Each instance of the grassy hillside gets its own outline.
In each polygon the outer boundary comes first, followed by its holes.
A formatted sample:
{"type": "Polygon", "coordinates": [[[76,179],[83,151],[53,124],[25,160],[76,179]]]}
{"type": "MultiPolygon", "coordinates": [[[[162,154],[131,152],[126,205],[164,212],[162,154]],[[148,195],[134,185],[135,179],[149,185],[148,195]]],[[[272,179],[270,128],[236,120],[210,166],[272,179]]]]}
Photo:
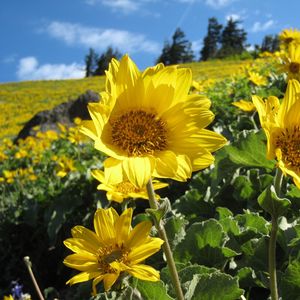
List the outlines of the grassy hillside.
{"type": "MultiPolygon", "coordinates": [[[[87,90],[92,90],[98,92],[104,88],[105,79],[103,75],[102,77],[87,78],[76,80],[33,81],[14,83],[10,83],[0,84],[0,139],[7,137],[12,137],[16,135],[27,121],[35,114],[40,111],[53,108],[55,106],[70,99],[73,99],[87,90]]],[[[217,60],[215,61],[195,63],[184,65],[192,69],[194,79],[198,81],[208,79],[219,80],[241,71],[243,67],[253,62],[248,60],[238,61],[225,61],[217,60]]]]}

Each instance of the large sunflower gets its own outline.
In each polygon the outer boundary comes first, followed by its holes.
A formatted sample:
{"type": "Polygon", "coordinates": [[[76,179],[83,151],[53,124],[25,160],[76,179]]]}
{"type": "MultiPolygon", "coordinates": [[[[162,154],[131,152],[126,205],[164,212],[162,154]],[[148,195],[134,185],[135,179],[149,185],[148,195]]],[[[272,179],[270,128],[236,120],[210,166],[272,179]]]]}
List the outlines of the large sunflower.
{"type": "Polygon", "coordinates": [[[279,34],[279,38],[282,44],[286,46],[290,44],[292,42],[300,43],[300,31],[296,29],[285,29],[279,34]]]}
{"type": "Polygon", "coordinates": [[[96,294],[96,285],[103,280],[105,290],[109,290],[116,281],[121,273],[125,272],[140,279],[150,281],[158,281],[160,277],[159,272],[150,266],[141,263],[147,258],[157,252],[160,248],[163,242],[160,238],[148,237],[152,226],[151,222],[146,221],[142,222],[135,226],[133,230],[131,228],[132,208],[127,209],[120,215],[112,208],[108,209],[98,209],[95,214],[94,219],[94,232],[82,226],[75,226],[72,230],[72,237],[64,241],[65,246],[75,252],[65,258],[64,264],[81,272],[70,279],[67,283],[71,285],[93,279],[93,293],[96,294]]]}
{"type": "Polygon", "coordinates": [[[192,172],[202,169],[210,165],[214,160],[211,153],[224,145],[227,140],[222,136],[214,132],[204,129],[213,120],[214,116],[210,109],[210,102],[206,97],[199,95],[188,95],[192,82],[191,70],[174,66],[165,67],[161,64],[141,72],[126,54],[119,62],[113,59],[106,74],[106,91],[101,93],[101,102],[89,104],[89,111],[93,121],[85,121],[82,126],[82,132],[92,138],[95,142],[95,148],[111,156],[104,163],[105,168],[112,168],[117,172],[124,171],[130,182],[139,187],[144,187],[152,176],[157,177],[172,178],[176,180],[183,181],[190,177],[192,172]]]}
{"type": "MultiPolygon", "coordinates": [[[[107,192],[106,195],[107,199],[121,203],[122,203],[124,199],[131,198],[137,198],[148,199],[149,197],[147,191],[146,186],[142,187],[137,187],[131,183],[128,179],[124,177],[120,178],[116,176],[109,176],[107,173],[107,168],[105,171],[99,170],[93,170],[92,173],[93,177],[99,181],[100,183],[97,188],[99,190],[103,190],[107,192]]],[[[160,189],[169,185],[164,183],[154,180],[153,185],[154,190],[160,189]]],[[[155,195],[157,200],[159,199],[159,195],[155,195]]]]}
{"type": "Polygon", "coordinates": [[[281,67],[282,71],[287,73],[288,75],[288,79],[296,79],[300,82],[300,43],[291,42],[288,46],[287,50],[282,52],[281,57],[282,61],[282,65],[281,67]]]}
{"type": "Polygon", "coordinates": [[[272,96],[265,101],[263,101],[259,96],[253,96],[252,100],[258,112],[261,124],[267,136],[267,158],[272,159],[277,158],[278,162],[278,166],[284,174],[292,176],[297,187],[300,188],[300,122],[300,83],[296,80],[289,80],[287,89],[283,100],[281,104],[277,98],[272,96]]]}

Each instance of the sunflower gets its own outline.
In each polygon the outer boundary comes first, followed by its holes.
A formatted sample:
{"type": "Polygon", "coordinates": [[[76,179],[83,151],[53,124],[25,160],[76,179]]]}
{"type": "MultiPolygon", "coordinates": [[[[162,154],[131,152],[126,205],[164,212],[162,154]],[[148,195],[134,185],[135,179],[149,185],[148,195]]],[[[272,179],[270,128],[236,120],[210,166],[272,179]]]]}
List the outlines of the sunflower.
{"type": "Polygon", "coordinates": [[[82,226],[75,226],[72,230],[72,237],[64,241],[65,246],[75,252],[65,258],[64,264],[81,272],[66,282],[71,285],[93,279],[92,287],[94,295],[96,292],[96,285],[103,280],[105,291],[109,290],[121,274],[125,272],[141,280],[154,281],[159,281],[160,277],[159,272],[150,266],[141,263],[147,258],[157,252],[160,248],[163,242],[160,238],[155,238],[148,236],[152,226],[150,221],[143,221],[131,229],[132,209],[128,208],[120,215],[112,208],[107,209],[98,209],[94,216],[94,232],[82,226]]]}
{"type": "Polygon", "coordinates": [[[288,79],[296,79],[300,82],[300,44],[296,43],[290,43],[286,51],[282,52],[281,56],[282,62],[283,64],[281,68],[284,73],[285,71],[288,75],[288,79]]]}
{"type": "Polygon", "coordinates": [[[202,95],[188,95],[192,82],[192,75],[190,69],[173,66],[164,67],[163,63],[140,72],[131,59],[126,55],[119,61],[113,59],[106,74],[106,91],[101,93],[101,103],[89,103],[89,111],[93,121],[84,121],[80,130],[95,141],[95,148],[110,156],[104,163],[105,168],[111,168],[116,172],[125,173],[131,183],[138,187],[144,187],[151,177],[170,178],[181,181],[185,181],[191,176],[192,172],[205,168],[213,163],[214,159],[211,153],[224,145],[227,140],[222,136],[214,132],[204,129],[213,120],[214,116],[210,109],[210,101],[202,95]]]}
{"type": "Polygon", "coordinates": [[[285,29],[279,34],[279,38],[281,42],[283,45],[287,45],[291,43],[292,42],[300,43],[300,31],[296,29],[285,29]]]}
{"type": "MultiPolygon", "coordinates": [[[[124,199],[129,198],[137,198],[148,199],[147,191],[145,186],[141,188],[137,187],[130,182],[127,178],[112,176],[108,176],[106,169],[105,171],[97,170],[92,170],[92,174],[94,178],[101,182],[96,189],[107,191],[107,199],[121,203],[124,199]]],[[[169,185],[164,183],[154,180],[153,185],[154,190],[160,189],[169,185]]],[[[156,199],[160,199],[158,195],[156,195],[156,199]]]]}
{"type": "Polygon", "coordinates": [[[232,105],[236,106],[237,107],[246,112],[250,112],[255,111],[255,107],[253,103],[253,102],[243,100],[242,98],[241,100],[233,102],[232,101],[232,105]]]}
{"type": "Polygon", "coordinates": [[[248,71],[248,79],[254,84],[258,86],[263,86],[267,85],[267,79],[258,73],[253,71],[248,71]]]}
{"type": "Polygon", "coordinates": [[[290,80],[283,100],[280,105],[278,98],[271,96],[265,102],[259,96],[253,96],[252,100],[258,112],[261,124],[267,136],[267,158],[272,159],[277,158],[278,162],[278,166],[284,174],[292,176],[295,184],[300,188],[300,152],[299,148],[300,142],[300,126],[299,122],[300,116],[300,83],[296,80],[290,80]]]}

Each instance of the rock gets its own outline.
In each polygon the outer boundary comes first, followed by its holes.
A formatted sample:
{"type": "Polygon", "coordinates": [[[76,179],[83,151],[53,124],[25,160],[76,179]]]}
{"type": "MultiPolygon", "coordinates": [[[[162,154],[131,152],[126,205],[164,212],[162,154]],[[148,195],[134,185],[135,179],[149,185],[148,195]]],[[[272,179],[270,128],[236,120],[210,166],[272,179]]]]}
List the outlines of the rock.
{"type": "Polygon", "coordinates": [[[57,124],[58,123],[64,124],[66,126],[73,126],[73,119],[77,117],[81,118],[83,120],[87,120],[91,118],[88,111],[87,106],[89,102],[98,102],[100,98],[99,94],[90,90],[87,91],[87,92],[79,96],[77,99],[62,103],[50,110],[45,110],[38,113],[31,118],[24,126],[19,133],[15,140],[16,143],[20,139],[24,139],[29,136],[34,136],[36,132],[33,128],[39,125],[40,129],[39,130],[43,132],[48,130],[52,130],[59,131],[57,124]]]}

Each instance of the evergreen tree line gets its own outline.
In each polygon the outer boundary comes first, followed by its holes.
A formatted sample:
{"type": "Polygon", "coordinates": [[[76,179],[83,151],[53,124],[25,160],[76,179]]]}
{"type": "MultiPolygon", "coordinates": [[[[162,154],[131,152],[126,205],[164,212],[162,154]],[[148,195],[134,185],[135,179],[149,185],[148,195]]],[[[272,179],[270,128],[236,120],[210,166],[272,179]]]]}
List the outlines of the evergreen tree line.
{"type": "MultiPolygon", "coordinates": [[[[221,59],[232,56],[238,56],[253,57],[257,57],[259,53],[266,51],[273,52],[279,49],[279,39],[277,35],[266,35],[263,40],[261,45],[255,45],[253,51],[247,51],[248,45],[246,43],[247,37],[247,33],[241,26],[241,21],[230,18],[225,26],[219,24],[217,18],[213,17],[208,19],[207,33],[203,40],[203,46],[200,52],[200,61],[204,61],[212,59],[221,58],[221,59]]],[[[195,55],[192,49],[192,44],[186,37],[184,32],[179,28],[177,28],[172,37],[171,41],[165,41],[162,51],[159,57],[157,58],[156,63],[162,62],[166,65],[170,65],[190,62],[195,61],[195,55]]],[[[118,59],[123,55],[116,50],[109,46],[103,54],[99,55],[92,49],[90,49],[88,54],[85,58],[86,70],[86,77],[105,74],[105,71],[108,67],[108,65],[112,58],[118,59]]]]}

